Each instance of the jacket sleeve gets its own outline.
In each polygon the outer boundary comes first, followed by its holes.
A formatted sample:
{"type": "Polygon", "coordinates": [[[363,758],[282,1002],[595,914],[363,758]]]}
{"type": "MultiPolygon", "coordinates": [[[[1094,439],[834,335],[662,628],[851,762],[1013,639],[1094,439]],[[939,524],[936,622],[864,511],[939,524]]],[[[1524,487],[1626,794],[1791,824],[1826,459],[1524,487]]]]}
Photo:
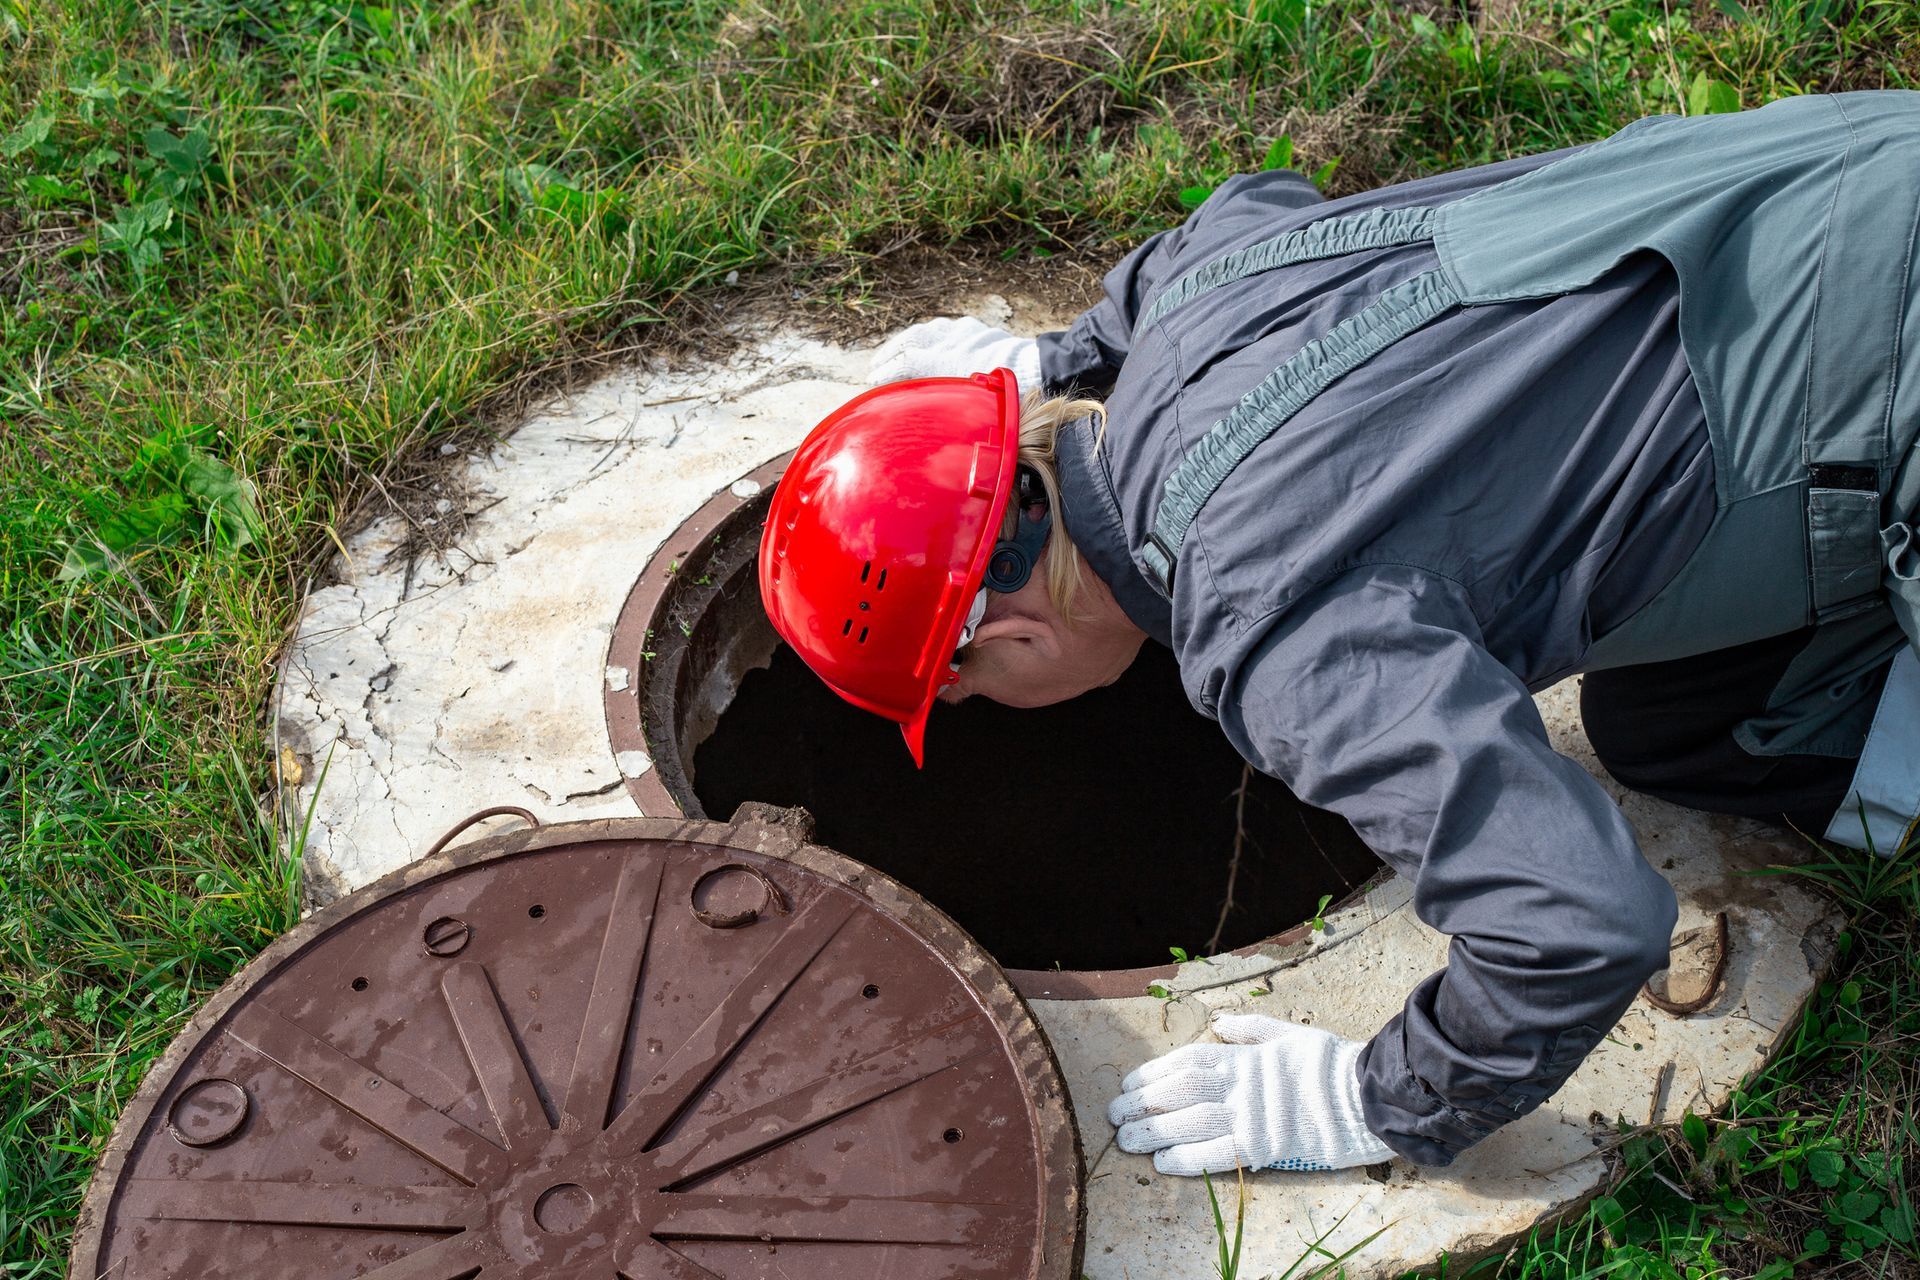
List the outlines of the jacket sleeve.
{"type": "Polygon", "coordinates": [[[1398,565],[1351,570],[1263,629],[1256,623],[1235,650],[1244,657],[1216,671],[1220,722],[1246,758],[1289,784],[1303,800],[1340,812],[1379,855],[1413,883],[1416,915],[1451,938],[1447,967],[1423,981],[1361,1056],[1361,1091],[1368,1126],[1393,1149],[1419,1164],[1444,1165],[1457,1153],[1550,1096],[1622,1015],[1645,979],[1665,964],[1677,907],[1671,887],[1647,864],[1618,808],[1592,775],[1553,750],[1529,690],[1484,648],[1465,591],[1449,580],[1398,565]]]}
{"type": "Polygon", "coordinates": [[[1130,347],[1134,323],[1159,289],[1181,274],[1243,240],[1261,239],[1260,232],[1285,215],[1325,200],[1307,177],[1289,169],[1234,176],[1220,185],[1182,225],[1150,237],[1109,272],[1104,281],[1105,299],[1076,319],[1068,330],[1040,334],[1039,343],[1043,379],[1050,391],[1103,395],[1111,388],[1130,347]]]}

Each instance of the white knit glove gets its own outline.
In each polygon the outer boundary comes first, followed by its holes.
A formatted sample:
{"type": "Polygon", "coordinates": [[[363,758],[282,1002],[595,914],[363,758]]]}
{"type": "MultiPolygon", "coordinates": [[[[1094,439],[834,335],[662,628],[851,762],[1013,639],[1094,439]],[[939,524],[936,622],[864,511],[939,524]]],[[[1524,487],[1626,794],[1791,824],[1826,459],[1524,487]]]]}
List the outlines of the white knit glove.
{"type": "Polygon", "coordinates": [[[1348,1168],[1387,1161],[1395,1154],[1365,1126],[1360,1099],[1356,1064],[1364,1045],[1318,1029],[1256,1015],[1216,1015],[1211,1027],[1223,1044],[1189,1044],[1141,1066],[1122,1081],[1123,1093],[1109,1105],[1109,1120],[1118,1127],[1117,1144],[1128,1153],[1154,1153],[1155,1169],[1164,1174],[1186,1176],[1268,1168],[1311,1171],[1348,1168]]]}
{"type": "Polygon", "coordinates": [[[963,376],[1004,367],[1013,370],[1022,393],[1040,390],[1042,374],[1037,340],[1015,336],[970,317],[930,320],[907,328],[878,347],[870,358],[868,377],[875,384],[922,377],[963,376]]]}

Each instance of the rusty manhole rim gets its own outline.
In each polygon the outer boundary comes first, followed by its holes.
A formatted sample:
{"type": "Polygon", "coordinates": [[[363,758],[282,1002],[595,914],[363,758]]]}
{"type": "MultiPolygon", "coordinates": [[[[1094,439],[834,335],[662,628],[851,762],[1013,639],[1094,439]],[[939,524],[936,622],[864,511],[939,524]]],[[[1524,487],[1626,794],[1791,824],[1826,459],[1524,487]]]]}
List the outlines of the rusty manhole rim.
{"type": "MultiPolygon", "coordinates": [[[[667,536],[646,563],[624,601],[608,644],[605,667],[626,669],[629,676],[620,689],[603,680],[603,705],[611,747],[617,756],[633,751],[644,752],[650,764],[636,776],[622,775],[629,793],[643,814],[687,817],[687,807],[664,778],[669,772],[692,794],[676,759],[662,759],[680,749],[670,729],[657,740],[648,733],[643,714],[650,678],[668,664],[650,656],[656,632],[665,632],[666,614],[678,597],[681,573],[699,566],[692,553],[740,531],[739,522],[756,506],[764,508],[794,453],[789,450],[756,467],[717,492],[667,536]]],[[[1170,963],[1143,967],[1085,970],[1004,968],[1004,972],[1021,995],[1029,999],[1074,1000],[1145,996],[1148,986],[1172,981],[1181,966],[1170,963]]],[[[1313,937],[1312,923],[1304,922],[1223,954],[1249,958],[1299,948],[1313,937]]],[[[1384,867],[1327,908],[1330,913],[1359,904],[1373,889],[1393,878],[1392,869],[1384,867]]],[[[672,635],[661,635],[669,659],[677,658],[681,647],[672,635]]],[[[1233,981],[1250,980],[1255,973],[1235,974],[1233,981]]]]}
{"type": "Polygon", "coordinates": [[[1023,1081],[1030,1108],[1041,1202],[1037,1207],[1042,1228],[1034,1256],[1041,1260],[1070,1258],[1063,1275],[1079,1276],[1085,1240],[1082,1149],[1064,1078],[1047,1036],[1004,970],[962,929],[931,903],[889,876],[825,847],[807,842],[791,827],[752,816],[730,824],[704,819],[647,816],[576,821],[486,836],[414,861],[313,912],[263,950],[213,994],[173,1037],[122,1112],[91,1177],[74,1232],[69,1274],[77,1278],[97,1276],[116,1190],[130,1158],[183,1067],[218,1031],[239,1002],[363,909],[489,861],[559,846],[611,841],[682,842],[780,859],[855,895],[924,942],[979,999],[1023,1081]]]}

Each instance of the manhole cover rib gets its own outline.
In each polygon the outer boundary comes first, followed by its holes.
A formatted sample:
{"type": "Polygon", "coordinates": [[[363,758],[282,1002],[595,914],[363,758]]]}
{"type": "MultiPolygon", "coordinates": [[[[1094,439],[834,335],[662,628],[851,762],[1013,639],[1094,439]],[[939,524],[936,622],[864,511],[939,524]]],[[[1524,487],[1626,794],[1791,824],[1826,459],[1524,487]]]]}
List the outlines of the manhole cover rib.
{"type": "Polygon", "coordinates": [[[1040,1032],[998,968],[945,917],[896,883],[774,826],[642,819],[584,823],[489,838],[407,868],[322,910],[264,953],[197,1016],[152,1071],[105,1153],[77,1233],[73,1276],[439,1280],[516,1276],[690,1280],[765,1276],[1070,1277],[1079,1274],[1079,1157],[1063,1086],[1040,1032]]]}

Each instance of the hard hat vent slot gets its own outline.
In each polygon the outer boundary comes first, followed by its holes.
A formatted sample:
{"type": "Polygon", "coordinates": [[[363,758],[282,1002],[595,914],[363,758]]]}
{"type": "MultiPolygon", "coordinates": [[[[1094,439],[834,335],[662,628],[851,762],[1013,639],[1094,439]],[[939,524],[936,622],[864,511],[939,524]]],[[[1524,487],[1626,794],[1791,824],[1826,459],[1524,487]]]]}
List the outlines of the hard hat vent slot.
{"type": "Polygon", "coordinates": [[[852,625],[852,619],[850,618],[843,623],[842,633],[843,637],[850,634],[852,625]]]}
{"type": "Polygon", "coordinates": [[[867,581],[872,568],[872,562],[869,560],[864,563],[860,576],[860,582],[864,584],[867,581]]]}
{"type": "Polygon", "coordinates": [[[856,643],[863,644],[866,642],[870,628],[862,626],[856,643]]]}
{"type": "Polygon", "coordinates": [[[883,568],[880,573],[875,586],[876,593],[883,591],[886,584],[887,570],[883,568]]]}

